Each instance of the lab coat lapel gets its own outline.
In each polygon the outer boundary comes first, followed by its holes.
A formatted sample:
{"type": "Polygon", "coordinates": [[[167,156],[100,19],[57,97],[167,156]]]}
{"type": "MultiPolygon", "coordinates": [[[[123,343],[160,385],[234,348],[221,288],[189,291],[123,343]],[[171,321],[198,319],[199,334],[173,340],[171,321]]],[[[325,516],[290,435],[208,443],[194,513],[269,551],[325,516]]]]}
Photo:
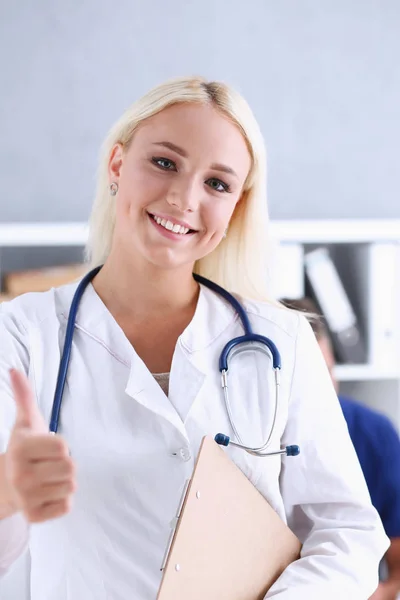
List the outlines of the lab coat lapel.
{"type": "Polygon", "coordinates": [[[198,369],[192,361],[189,355],[185,351],[180,342],[178,341],[174,354],[170,377],[169,394],[170,402],[175,408],[184,423],[191,407],[198,395],[202,387],[205,380],[205,373],[198,369]]]}
{"type": "Polygon", "coordinates": [[[176,408],[181,418],[185,422],[194,403],[199,396],[206,379],[206,374],[218,372],[218,358],[215,354],[214,343],[232,323],[237,316],[230,305],[209,289],[202,285],[200,289],[199,299],[193,319],[178,340],[174,354],[170,378],[169,394],[171,402],[176,408]]]}
{"type": "Polygon", "coordinates": [[[205,374],[218,369],[218,361],[211,349],[213,343],[237,317],[232,307],[216,294],[201,285],[198,303],[193,319],[179,338],[175,349],[170,376],[169,399],[165,395],[158,383],[129,343],[122,331],[90,285],[84,295],[76,326],[107,347],[116,359],[130,367],[129,378],[125,389],[126,393],[149,410],[166,419],[187,438],[184,423],[194,402],[199,395],[206,378],[205,374]]]}
{"type": "Polygon", "coordinates": [[[171,402],[165,395],[160,386],[138,355],[135,355],[132,361],[129,377],[126,388],[126,393],[147,409],[166,420],[179,431],[186,439],[187,437],[184,425],[178,413],[171,402]]]}
{"type": "Polygon", "coordinates": [[[129,375],[125,390],[126,394],[154,413],[164,418],[180,431],[185,438],[187,438],[183,423],[175,409],[143,362],[137,354],[121,329],[94,290],[93,286],[89,285],[84,295],[76,323],[76,327],[85,332],[104,346],[112,355],[115,359],[126,365],[129,369],[129,375]]]}
{"type": "Polygon", "coordinates": [[[205,374],[218,371],[218,360],[212,347],[215,340],[237,319],[237,315],[230,305],[216,294],[203,286],[200,286],[200,293],[195,313],[191,322],[179,338],[177,342],[173,357],[170,375],[169,392],[169,399],[166,398],[159,385],[138,356],[133,360],[127,389],[127,393],[133,397],[144,406],[165,418],[186,436],[186,432],[184,424],[194,402],[198,398],[206,378],[205,374]]]}

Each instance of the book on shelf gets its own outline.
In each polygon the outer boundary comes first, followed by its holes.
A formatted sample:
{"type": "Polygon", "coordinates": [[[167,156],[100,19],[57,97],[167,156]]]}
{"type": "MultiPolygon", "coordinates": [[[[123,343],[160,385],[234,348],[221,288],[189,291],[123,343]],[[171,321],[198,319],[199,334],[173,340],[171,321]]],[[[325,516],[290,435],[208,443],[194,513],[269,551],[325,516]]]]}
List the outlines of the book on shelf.
{"type": "Polygon", "coordinates": [[[326,247],[321,247],[305,254],[304,260],[307,286],[310,295],[314,298],[323,316],[330,331],[335,352],[340,363],[357,364],[366,362],[366,350],[364,340],[362,335],[359,321],[329,251],[326,247]]]}
{"type": "Polygon", "coordinates": [[[5,273],[2,279],[2,292],[5,296],[5,300],[29,292],[40,292],[49,290],[50,288],[60,286],[72,282],[81,278],[87,270],[87,265],[79,264],[66,265],[37,269],[32,269],[5,273]]]}
{"type": "Polygon", "coordinates": [[[398,299],[400,295],[400,243],[380,241],[356,245],[350,253],[339,255],[347,285],[354,287],[353,295],[357,295],[360,314],[364,324],[367,352],[367,362],[373,367],[381,372],[400,373],[400,315],[398,307],[398,299]]]}

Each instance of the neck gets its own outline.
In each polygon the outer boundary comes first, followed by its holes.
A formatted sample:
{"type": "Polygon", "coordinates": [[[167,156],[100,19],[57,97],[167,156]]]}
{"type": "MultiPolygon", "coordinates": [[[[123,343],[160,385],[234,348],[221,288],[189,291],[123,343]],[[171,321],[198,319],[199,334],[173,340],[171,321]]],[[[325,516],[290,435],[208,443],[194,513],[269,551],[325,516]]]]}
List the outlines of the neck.
{"type": "Polygon", "coordinates": [[[141,265],[124,262],[110,254],[105,264],[93,281],[94,288],[111,313],[139,322],[145,321],[151,318],[168,318],[168,315],[178,314],[195,308],[200,288],[193,278],[191,265],[175,269],[160,269],[151,264],[141,265]]]}

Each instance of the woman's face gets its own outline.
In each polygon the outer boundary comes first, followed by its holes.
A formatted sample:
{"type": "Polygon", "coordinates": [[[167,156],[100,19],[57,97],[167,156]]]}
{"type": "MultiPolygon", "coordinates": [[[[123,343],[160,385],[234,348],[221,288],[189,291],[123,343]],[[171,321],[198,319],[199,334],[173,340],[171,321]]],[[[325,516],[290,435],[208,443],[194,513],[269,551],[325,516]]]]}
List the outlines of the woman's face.
{"type": "Polygon", "coordinates": [[[212,251],[220,242],[232,214],[239,199],[251,165],[251,160],[246,143],[238,128],[214,108],[208,105],[190,103],[171,106],[143,122],[136,131],[128,148],[124,150],[119,144],[114,147],[109,160],[109,180],[118,184],[118,192],[115,198],[116,206],[116,225],[113,245],[160,268],[173,268],[192,264],[212,251]]]}

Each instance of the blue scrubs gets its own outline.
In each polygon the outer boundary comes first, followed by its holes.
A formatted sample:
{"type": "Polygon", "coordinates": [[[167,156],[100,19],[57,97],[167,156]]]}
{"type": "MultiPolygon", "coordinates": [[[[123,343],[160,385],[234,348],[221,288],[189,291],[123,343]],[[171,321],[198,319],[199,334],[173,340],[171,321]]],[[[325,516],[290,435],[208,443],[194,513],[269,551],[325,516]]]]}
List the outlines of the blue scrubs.
{"type": "Polygon", "coordinates": [[[372,501],[380,516],[387,535],[391,538],[400,537],[400,439],[393,425],[387,417],[353,400],[340,396],[339,399],[357,455],[365,477],[372,501]]]}

